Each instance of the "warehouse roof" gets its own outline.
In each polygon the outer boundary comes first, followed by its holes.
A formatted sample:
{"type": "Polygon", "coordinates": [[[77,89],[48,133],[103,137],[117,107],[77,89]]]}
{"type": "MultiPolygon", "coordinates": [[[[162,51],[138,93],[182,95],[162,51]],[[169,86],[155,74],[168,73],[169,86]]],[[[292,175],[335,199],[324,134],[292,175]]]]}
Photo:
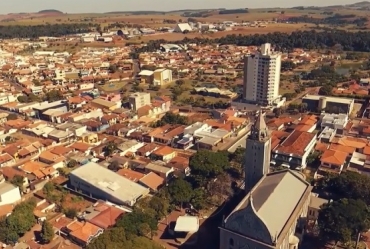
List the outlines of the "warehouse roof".
{"type": "Polygon", "coordinates": [[[90,162],[76,169],[70,173],[70,175],[81,179],[97,188],[115,198],[122,201],[124,203],[130,203],[148,192],[148,189],[118,174],[93,162],[90,162]]]}

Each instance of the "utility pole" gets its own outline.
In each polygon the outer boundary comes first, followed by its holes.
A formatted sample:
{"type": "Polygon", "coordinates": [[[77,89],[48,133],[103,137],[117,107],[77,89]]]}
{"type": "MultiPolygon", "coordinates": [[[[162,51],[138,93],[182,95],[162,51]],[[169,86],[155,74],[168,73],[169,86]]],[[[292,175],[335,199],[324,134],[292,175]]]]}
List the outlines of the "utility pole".
{"type": "Polygon", "coordinates": [[[358,236],[356,242],[355,249],[359,248],[358,247],[359,242],[361,237],[361,233],[358,233],[358,236]]]}

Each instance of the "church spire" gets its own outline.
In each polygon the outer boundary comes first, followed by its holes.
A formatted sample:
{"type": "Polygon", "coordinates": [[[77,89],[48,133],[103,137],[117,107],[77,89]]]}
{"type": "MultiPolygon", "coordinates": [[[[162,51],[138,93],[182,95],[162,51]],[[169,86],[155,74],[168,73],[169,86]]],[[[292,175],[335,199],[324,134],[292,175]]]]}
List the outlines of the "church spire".
{"type": "Polygon", "coordinates": [[[250,139],[261,141],[265,141],[265,140],[269,139],[269,132],[265,121],[264,116],[262,113],[262,111],[260,111],[258,116],[253,125],[251,129],[251,132],[250,139]]]}

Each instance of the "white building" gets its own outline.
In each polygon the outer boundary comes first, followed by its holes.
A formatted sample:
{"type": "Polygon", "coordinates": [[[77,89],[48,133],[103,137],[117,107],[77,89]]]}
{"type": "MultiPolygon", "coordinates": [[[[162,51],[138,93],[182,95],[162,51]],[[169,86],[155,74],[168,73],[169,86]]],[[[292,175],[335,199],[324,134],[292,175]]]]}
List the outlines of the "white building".
{"type": "Polygon", "coordinates": [[[248,102],[254,103],[262,105],[272,105],[275,100],[279,98],[279,88],[281,65],[281,54],[275,53],[271,50],[271,44],[267,43],[262,45],[260,53],[252,55],[249,55],[244,58],[244,84],[243,95],[244,99],[248,102]]]}
{"type": "Polygon", "coordinates": [[[188,24],[190,23],[180,23],[178,24],[177,24],[174,30],[174,32],[182,33],[186,31],[190,32],[191,30],[192,32],[192,29],[190,25],[188,24]]]}
{"type": "Polygon", "coordinates": [[[142,186],[104,167],[92,162],[87,164],[72,171],[69,175],[69,179],[71,186],[78,190],[80,190],[89,195],[95,198],[106,200],[119,205],[126,205],[133,206],[139,198],[146,196],[149,192],[149,189],[142,186]]]}
{"type": "Polygon", "coordinates": [[[326,127],[328,127],[332,129],[336,129],[342,131],[343,131],[347,124],[349,120],[347,114],[332,114],[322,113],[320,117],[321,121],[320,120],[321,125],[321,129],[323,129],[326,127]]]}
{"type": "Polygon", "coordinates": [[[19,202],[21,199],[20,191],[18,187],[13,185],[13,184],[6,182],[5,181],[4,177],[0,182],[0,206],[8,204],[13,204],[19,202]]]}

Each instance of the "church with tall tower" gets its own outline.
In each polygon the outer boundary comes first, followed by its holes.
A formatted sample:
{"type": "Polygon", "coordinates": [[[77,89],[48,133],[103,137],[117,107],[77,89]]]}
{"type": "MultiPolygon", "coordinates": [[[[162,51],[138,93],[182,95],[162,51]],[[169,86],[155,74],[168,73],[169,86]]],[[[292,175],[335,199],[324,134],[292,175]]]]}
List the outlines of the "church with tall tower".
{"type": "Polygon", "coordinates": [[[268,129],[263,116],[262,112],[260,112],[254,124],[251,129],[250,135],[247,137],[246,146],[246,152],[244,165],[245,179],[245,189],[247,193],[252,189],[263,176],[269,173],[270,164],[271,148],[271,135],[268,129]]]}
{"type": "Polygon", "coordinates": [[[298,249],[304,234],[298,231],[303,231],[310,201],[312,187],[299,172],[289,170],[285,170],[274,172],[269,172],[270,165],[271,143],[271,135],[265,122],[263,114],[261,112],[252,127],[251,132],[246,141],[246,150],[244,166],[245,168],[245,196],[242,200],[227,217],[219,228],[220,230],[220,249],[298,249]]]}

